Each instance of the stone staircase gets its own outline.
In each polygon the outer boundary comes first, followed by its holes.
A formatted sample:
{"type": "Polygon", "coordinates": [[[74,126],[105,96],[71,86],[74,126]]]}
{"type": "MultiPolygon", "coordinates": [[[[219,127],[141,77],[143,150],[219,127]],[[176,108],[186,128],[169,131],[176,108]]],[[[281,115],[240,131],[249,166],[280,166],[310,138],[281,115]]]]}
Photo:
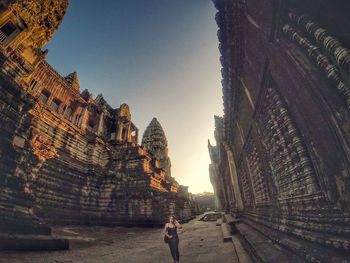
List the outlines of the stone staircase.
{"type": "Polygon", "coordinates": [[[295,237],[283,233],[279,231],[268,228],[255,222],[243,219],[242,220],[236,219],[229,214],[225,214],[222,219],[217,220],[217,226],[221,226],[223,237],[223,242],[232,242],[236,252],[237,257],[240,263],[244,262],[289,263],[317,262],[348,263],[350,262],[350,256],[341,251],[334,252],[331,248],[320,246],[314,243],[305,240],[301,240],[295,237]]]}
{"type": "Polygon", "coordinates": [[[278,263],[282,262],[287,263],[297,262],[299,263],[308,262],[292,253],[280,246],[274,243],[269,239],[258,232],[251,228],[247,225],[243,223],[238,223],[234,226],[238,229],[238,237],[241,242],[242,246],[248,253],[253,260],[253,262],[259,262],[278,263]]]}
{"type": "Polygon", "coordinates": [[[221,227],[223,238],[223,242],[232,242],[233,248],[235,252],[236,256],[237,260],[238,258],[239,263],[252,263],[254,262],[243,246],[240,240],[237,235],[232,230],[231,226],[232,222],[236,222],[235,221],[232,216],[225,214],[222,219],[218,219],[216,225],[221,227]]]}

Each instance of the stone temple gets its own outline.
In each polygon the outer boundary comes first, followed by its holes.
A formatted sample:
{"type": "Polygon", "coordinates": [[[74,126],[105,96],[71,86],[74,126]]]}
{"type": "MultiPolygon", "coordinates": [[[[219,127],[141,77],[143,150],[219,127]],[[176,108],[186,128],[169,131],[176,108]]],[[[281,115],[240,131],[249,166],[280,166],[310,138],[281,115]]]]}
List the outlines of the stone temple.
{"type": "Polygon", "coordinates": [[[213,0],[217,9],[216,20],[219,28],[218,32],[224,105],[224,117],[215,116],[215,134],[216,146],[208,145],[211,158],[210,176],[220,208],[225,211],[233,233],[238,233],[242,243],[255,262],[349,262],[350,253],[350,66],[349,1],[287,0],[213,0]]]}
{"type": "Polygon", "coordinates": [[[170,162],[167,152],[167,143],[164,132],[155,118],[144,134],[142,146],[138,142],[138,129],[132,121],[130,109],[126,103],[117,108],[112,108],[101,94],[94,98],[88,90],[81,90],[77,73],[73,72],[67,76],[62,76],[45,61],[47,50],[41,50],[50,40],[61,23],[68,6],[68,0],[19,0],[0,2],[0,132],[0,249],[13,249],[68,248],[68,240],[52,239],[50,224],[99,225],[156,225],[163,224],[169,215],[176,214],[183,220],[189,220],[196,211],[192,196],[186,186],[180,186],[170,174],[170,162]]]}
{"type": "Polygon", "coordinates": [[[167,176],[171,177],[171,164],[170,159],[168,155],[168,144],[166,136],[164,131],[162,127],[156,118],[153,118],[151,122],[145,131],[143,137],[142,141],[142,145],[159,161],[161,168],[165,171],[167,176]]]}

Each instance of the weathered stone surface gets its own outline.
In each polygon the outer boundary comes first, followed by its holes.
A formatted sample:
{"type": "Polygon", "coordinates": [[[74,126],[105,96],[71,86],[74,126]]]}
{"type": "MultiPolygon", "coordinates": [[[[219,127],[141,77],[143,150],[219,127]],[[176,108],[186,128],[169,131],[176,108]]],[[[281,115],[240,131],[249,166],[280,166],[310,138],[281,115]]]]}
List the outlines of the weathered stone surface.
{"type": "Polygon", "coordinates": [[[60,238],[53,238],[47,235],[42,236],[38,235],[30,236],[32,235],[22,235],[14,236],[4,235],[0,235],[0,250],[8,250],[12,251],[16,250],[27,251],[32,251],[55,250],[65,250],[69,249],[69,243],[68,239],[60,238]]]}
{"type": "Polygon", "coordinates": [[[166,136],[164,131],[161,125],[157,119],[154,117],[148,126],[145,131],[142,140],[142,146],[148,149],[151,154],[160,162],[160,167],[166,171],[166,175],[171,176],[171,164],[170,159],[168,155],[168,144],[166,136]]]}
{"type": "Polygon", "coordinates": [[[21,155],[17,149],[22,150],[25,142],[25,135],[29,122],[29,117],[26,112],[33,103],[31,96],[26,96],[23,92],[8,81],[1,79],[0,82],[0,139],[0,183],[1,187],[0,196],[0,249],[18,249],[22,250],[29,249],[68,249],[68,241],[63,239],[54,239],[50,237],[51,231],[50,227],[41,219],[33,215],[33,205],[34,201],[31,195],[28,194],[24,177],[16,175],[16,166],[20,161],[21,155]],[[29,236],[25,238],[22,238],[24,234],[29,236]]]}
{"type": "MultiPolygon", "coordinates": [[[[247,238],[248,248],[260,252],[260,260],[267,261],[277,255],[268,254],[261,244],[265,238],[310,262],[343,262],[348,259],[350,239],[349,221],[350,189],[349,173],[350,169],[349,98],[348,50],[350,43],[339,24],[346,27],[350,25],[347,15],[342,10],[344,6],[327,0],[318,6],[317,1],[281,1],[228,1],[214,0],[215,5],[218,10],[216,17],[219,28],[218,35],[220,46],[223,82],[224,117],[215,117],[215,132],[216,146],[209,145],[211,160],[210,175],[221,209],[242,220],[237,227],[247,238]]],[[[292,257],[287,258],[282,262],[294,262],[292,257]]]]}
{"type": "MultiPolygon", "coordinates": [[[[102,227],[96,227],[90,228],[79,226],[73,226],[71,227],[54,227],[54,233],[60,236],[63,236],[71,240],[71,249],[63,253],[54,251],[50,252],[33,253],[27,252],[2,252],[0,260],[1,263],[17,262],[26,263],[47,263],[70,262],[99,263],[101,262],[108,263],[155,263],[172,262],[171,256],[168,245],[164,243],[160,228],[152,229],[135,227],[131,228],[119,227],[108,228],[102,227]]],[[[179,230],[180,244],[180,258],[181,262],[198,263],[218,262],[223,263],[234,263],[245,262],[238,258],[232,243],[223,243],[220,227],[216,226],[215,222],[206,222],[193,220],[183,225],[183,229],[179,230]]]]}
{"type": "MultiPolygon", "coordinates": [[[[123,103],[119,108],[113,109],[100,94],[94,99],[88,90],[81,91],[77,73],[62,77],[44,60],[45,53],[39,49],[49,41],[62,20],[68,4],[66,0],[54,1],[19,0],[5,3],[5,8],[0,15],[0,52],[2,59],[0,97],[1,138],[0,145],[0,184],[5,188],[0,194],[0,225],[1,233],[14,234],[50,234],[50,229],[45,223],[66,224],[111,225],[162,225],[169,215],[177,214],[180,219],[187,220],[192,217],[195,209],[191,195],[170,176],[170,164],[164,168],[150,151],[138,144],[138,130],[131,120],[129,105],[123,103]]],[[[149,136],[154,137],[152,133],[158,131],[150,131],[149,136]]]]}

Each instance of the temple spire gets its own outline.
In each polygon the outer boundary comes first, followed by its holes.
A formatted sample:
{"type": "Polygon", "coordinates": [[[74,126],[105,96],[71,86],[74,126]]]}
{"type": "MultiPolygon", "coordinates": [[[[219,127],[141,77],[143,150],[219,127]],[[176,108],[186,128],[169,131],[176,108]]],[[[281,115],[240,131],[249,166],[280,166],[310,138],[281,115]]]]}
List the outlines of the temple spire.
{"type": "Polygon", "coordinates": [[[153,118],[152,120],[146,129],[143,136],[142,142],[142,146],[148,149],[148,150],[160,163],[160,167],[164,169],[167,175],[171,176],[171,166],[170,159],[168,156],[168,144],[166,136],[164,131],[162,127],[157,118],[153,118]]]}

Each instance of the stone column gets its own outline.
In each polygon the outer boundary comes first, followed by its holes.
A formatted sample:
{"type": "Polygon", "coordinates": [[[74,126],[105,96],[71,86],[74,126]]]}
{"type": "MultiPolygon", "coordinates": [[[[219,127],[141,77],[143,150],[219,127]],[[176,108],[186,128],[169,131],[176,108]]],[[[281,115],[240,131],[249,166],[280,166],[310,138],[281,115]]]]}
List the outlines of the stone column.
{"type": "Polygon", "coordinates": [[[48,106],[50,106],[54,98],[54,94],[51,93],[47,100],[45,104],[48,106]]]}
{"type": "Polygon", "coordinates": [[[244,207],[238,182],[237,170],[235,164],[232,151],[230,149],[226,149],[228,162],[229,167],[229,171],[231,179],[231,183],[233,187],[233,193],[235,198],[236,204],[236,208],[240,211],[242,211],[244,207]]]}
{"type": "Polygon", "coordinates": [[[136,127],[135,133],[136,145],[138,143],[138,139],[139,131],[136,127]]]}
{"type": "Polygon", "coordinates": [[[72,112],[71,119],[72,121],[75,125],[79,125],[78,124],[76,117],[79,116],[80,112],[80,107],[75,107],[77,108],[73,111],[75,112],[72,112]]]}
{"type": "Polygon", "coordinates": [[[123,125],[119,120],[118,122],[117,135],[116,140],[118,141],[122,141],[122,135],[123,125]]]}
{"type": "Polygon", "coordinates": [[[229,212],[228,210],[229,198],[227,190],[227,183],[229,182],[226,182],[225,173],[224,175],[223,170],[221,166],[219,169],[219,174],[218,174],[220,179],[220,183],[222,187],[223,191],[222,190],[223,198],[223,204],[222,202],[224,212],[229,212]]]}
{"type": "Polygon", "coordinates": [[[230,175],[228,164],[225,164],[224,170],[224,174],[225,178],[224,180],[226,189],[226,193],[227,203],[226,212],[230,213],[231,211],[232,213],[232,208],[234,207],[235,199],[233,193],[233,189],[231,180],[230,175]]]}
{"type": "Polygon", "coordinates": [[[131,122],[129,122],[128,125],[126,137],[127,142],[132,142],[131,127],[131,122]]]}
{"type": "Polygon", "coordinates": [[[99,137],[100,136],[103,134],[104,130],[104,112],[100,112],[102,113],[100,114],[97,126],[96,133],[99,137]]]}
{"type": "Polygon", "coordinates": [[[68,104],[65,109],[62,113],[64,117],[66,117],[66,113],[69,108],[68,104]]]}
{"type": "Polygon", "coordinates": [[[87,126],[88,116],[88,108],[86,107],[84,107],[82,111],[82,116],[80,121],[78,125],[81,129],[85,130],[87,126]]]}
{"type": "Polygon", "coordinates": [[[215,206],[218,211],[221,211],[223,206],[222,207],[221,192],[220,185],[218,181],[219,180],[215,166],[215,164],[209,164],[209,174],[211,182],[212,183],[215,197],[215,206]]]}

